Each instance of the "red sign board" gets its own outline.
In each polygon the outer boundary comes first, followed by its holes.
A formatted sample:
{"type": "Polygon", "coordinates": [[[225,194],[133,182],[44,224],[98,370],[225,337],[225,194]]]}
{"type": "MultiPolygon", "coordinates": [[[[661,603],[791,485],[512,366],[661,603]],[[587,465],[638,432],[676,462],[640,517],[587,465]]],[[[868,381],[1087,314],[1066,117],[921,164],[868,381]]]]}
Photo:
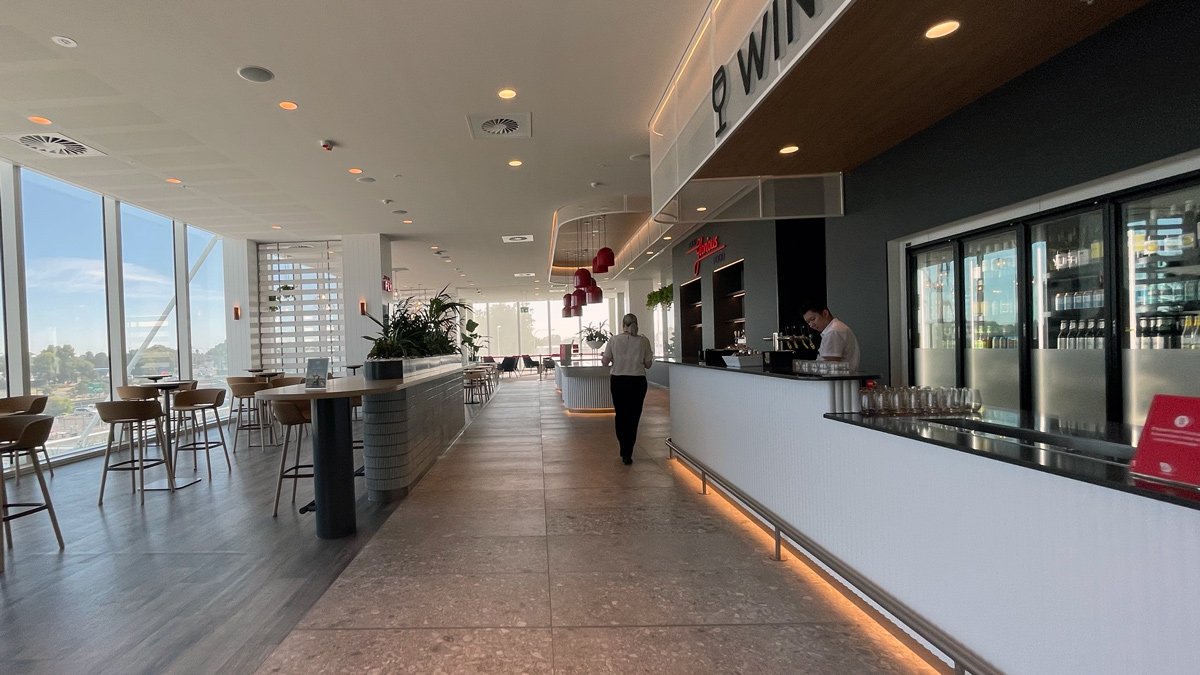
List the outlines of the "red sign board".
{"type": "Polygon", "coordinates": [[[386,275],[382,275],[382,290],[385,292],[393,292],[393,283],[390,277],[386,275]]]}
{"type": "Polygon", "coordinates": [[[1140,441],[1130,465],[1135,484],[1178,496],[1200,499],[1200,493],[1190,487],[1200,488],[1200,398],[1156,394],[1152,401],[1140,441]],[[1161,481],[1181,486],[1177,488],[1150,481],[1161,481]]]}
{"type": "Polygon", "coordinates": [[[694,263],[694,274],[699,275],[700,271],[701,261],[725,249],[725,245],[719,243],[719,238],[715,236],[706,238],[702,236],[696,239],[691,248],[687,249],[689,253],[695,253],[697,257],[694,263]]]}

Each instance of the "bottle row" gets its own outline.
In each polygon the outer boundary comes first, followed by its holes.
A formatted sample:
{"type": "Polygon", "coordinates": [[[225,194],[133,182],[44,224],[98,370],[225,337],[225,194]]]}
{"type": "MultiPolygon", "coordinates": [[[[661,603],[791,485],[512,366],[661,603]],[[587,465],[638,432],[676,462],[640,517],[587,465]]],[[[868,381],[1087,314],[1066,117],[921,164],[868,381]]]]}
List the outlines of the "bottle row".
{"type": "Polygon", "coordinates": [[[1134,300],[1139,312],[1148,312],[1161,311],[1166,312],[1181,311],[1185,305],[1200,302],[1200,279],[1192,279],[1164,281],[1153,283],[1138,283],[1134,288],[1134,300]]]}
{"type": "Polygon", "coordinates": [[[1060,323],[1060,330],[1055,341],[1055,348],[1061,350],[1100,350],[1104,349],[1106,330],[1106,322],[1103,318],[1099,320],[1080,320],[1064,321],[1060,323]]]}
{"type": "Polygon", "coordinates": [[[1130,349],[1177,349],[1200,350],[1200,316],[1188,316],[1179,317],[1139,318],[1135,335],[1131,337],[1130,349]]]}
{"type": "Polygon", "coordinates": [[[1053,307],[1055,311],[1102,308],[1104,304],[1104,289],[1095,289],[1072,292],[1062,292],[1054,294],[1053,307]]]}

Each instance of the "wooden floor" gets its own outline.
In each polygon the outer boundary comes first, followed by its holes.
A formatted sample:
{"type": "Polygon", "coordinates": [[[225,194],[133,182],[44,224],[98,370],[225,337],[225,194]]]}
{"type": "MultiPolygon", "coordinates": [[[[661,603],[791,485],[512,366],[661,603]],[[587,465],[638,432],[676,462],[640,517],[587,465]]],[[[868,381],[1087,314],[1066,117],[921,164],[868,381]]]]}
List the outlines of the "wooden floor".
{"type": "MultiPolygon", "coordinates": [[[[299,515],[296,508],[311,500],[311,481],[301,481],[296,506],[291,506],[287,481],[278,519],[271,516],[280,449],[245,449],[243,437],[229,473],[223,459],[214,456],[213,478],[176,492],[149,492],[142,507],[123,474],[111,474],[103,507],[96,506],[101,460],[93,459],[58,468],[49,483],[67,547],[59,552],[48,518],[39,514],[13,521],[14,548],[8,550],[7,569],[0,577],[0,674],[253,672],[338,576],[395,508],[367,503],[361,478],[358,482],[358,535],[329,542],[315,538],[313,515],[299,515]]],[[[37,483],[27,474],[18,488],[11,478],[7,483],[12,501],[32,501],[37,483]]],[[[191,459],[181,458],[180,477],[191,472],[191,459]]],[[[153,478],[165,477],[160,468],[153,478]]]]}

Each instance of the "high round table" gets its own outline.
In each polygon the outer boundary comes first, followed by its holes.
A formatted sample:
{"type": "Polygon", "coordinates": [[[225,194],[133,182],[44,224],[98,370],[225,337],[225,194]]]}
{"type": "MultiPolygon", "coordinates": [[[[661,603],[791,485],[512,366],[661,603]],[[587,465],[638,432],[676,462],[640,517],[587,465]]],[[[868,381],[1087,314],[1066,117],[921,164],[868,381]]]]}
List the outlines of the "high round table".
{"type": "Polygon", "coordinates": [[[312,427],[314,494],[316,505],[316,533],[319,538],[332,539],[353,535],[356,529],[352,440],[351,398],[358,396],[390,393],[405,389],[405,380],[366,380],[362,376],[328,379],[326,388],[307,388],[302,384],[267,389],[255,393],[257,399],[267,401],[311,401],[312,427]]]}

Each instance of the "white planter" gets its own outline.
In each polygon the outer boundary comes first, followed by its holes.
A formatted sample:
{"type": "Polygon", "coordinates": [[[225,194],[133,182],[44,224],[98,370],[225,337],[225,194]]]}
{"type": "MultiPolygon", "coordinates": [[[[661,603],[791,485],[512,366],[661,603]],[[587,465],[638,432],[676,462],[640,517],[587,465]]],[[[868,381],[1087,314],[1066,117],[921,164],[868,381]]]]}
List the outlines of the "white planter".
{"type": "Polygon", "coordinates": [[[595,350],[599,350],[604,347],[605,341],[586,341],[586,343],[591,349],[595,350]]]}

